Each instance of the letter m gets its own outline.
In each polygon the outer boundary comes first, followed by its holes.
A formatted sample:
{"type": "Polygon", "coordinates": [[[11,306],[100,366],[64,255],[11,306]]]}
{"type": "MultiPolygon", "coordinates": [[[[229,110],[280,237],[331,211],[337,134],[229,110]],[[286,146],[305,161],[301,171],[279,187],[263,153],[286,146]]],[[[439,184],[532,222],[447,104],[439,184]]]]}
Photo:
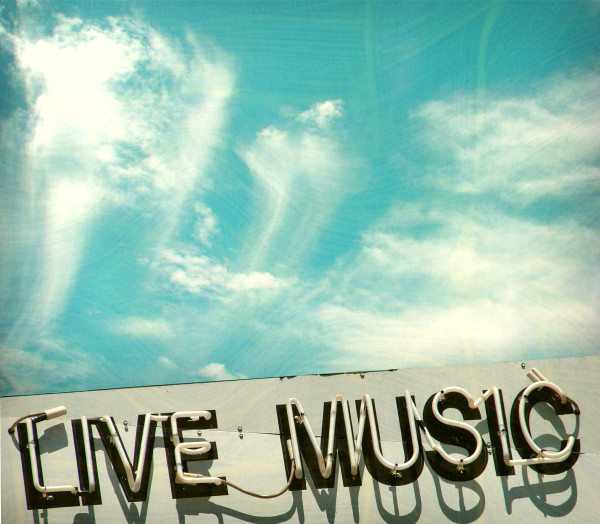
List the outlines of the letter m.
{"type": "Polygon", "coordinates": [[[298,466],[303,470],[308,468],[314,482],[315,487],[319,489],[333,487],[335,483],[335,474],[337,467],[336,459],[339,455],[339,460],[344,486],[361,486],[361,480],[359,470],[353,476],[351,465],[351,453],[354,454],[354,438],[347,400],[335,400],[335,419],[332,418],[332,402],[324,402],[320,443],[318,443],[305,414],[299,402],[285,404],[276,406],[280,436],[286,471],[289,477],[291,469],[291,458],[287,444],[288,440],[293,440],[292,436],[294,429],[297,437],[298,450],[302,458],[302,465],[297,465],[297,473],[291,484],[290,490],[306,490],[305,474],[298,478],[298,466]],[[293,429],[289,426],[293,423],[293,429]],[[346,406],[341,405],[346,402],[346,406]]]}

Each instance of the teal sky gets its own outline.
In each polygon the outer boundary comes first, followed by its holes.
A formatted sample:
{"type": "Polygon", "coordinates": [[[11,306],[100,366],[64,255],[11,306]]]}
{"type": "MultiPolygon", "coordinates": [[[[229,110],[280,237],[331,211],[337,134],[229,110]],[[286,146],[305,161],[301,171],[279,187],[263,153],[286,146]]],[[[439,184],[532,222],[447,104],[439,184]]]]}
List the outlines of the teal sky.
{"type": "Polygon", "coordinates": [[[0,3],[0,392],[5,395],[270,376],[548,358],[598,354],[600,335],[600,204],[600,2],[44,2],[24,1],[0,3]]]}

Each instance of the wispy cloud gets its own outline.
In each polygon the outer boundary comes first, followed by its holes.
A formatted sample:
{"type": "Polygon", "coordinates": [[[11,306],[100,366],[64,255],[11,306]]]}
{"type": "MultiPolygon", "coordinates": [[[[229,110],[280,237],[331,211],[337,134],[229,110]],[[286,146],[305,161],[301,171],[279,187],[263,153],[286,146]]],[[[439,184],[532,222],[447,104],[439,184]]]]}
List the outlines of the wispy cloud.
{"type": "Polygon", "coordinates": [[[61,342],[42,339],[36,344],[36,350],[32,352],[20,348],[0,346],[0,395],[30,394],[35,393],[84,390],[89,387],[89,377],[94,374],[100,383],[106,379],[104,361],[103,357],[99,355],[93,357],[77,348],[67,346],[61,342]]]}
{"type": "MultiPolygon", "coordinates": [[[[260,337],[270,326],[270,317],[278,316],[276,312],[288,310],[290,301],[302,294],[303,284],[297,276],[297,270],[311,249],[315,250],[319,237],[346,196],[352,191],[359,164],[347,150],[333,121],[342,117],[342,101],[336,100],[315,104],[306,111],[290,115],[286,122],[264,128],[257,133],[253,142],[239,153],[251,175],[255,186],[251,194],[258,214],[251,223],[243,224],[246,242],[230,259],[218,257],[211,247],[220,241],[221,230],[216,214],[204,204],[195,205],[194,243],[191,237],[156,250],[156,256],[149,264],[163,275],[162,288],[172,296],[180,296],[185,304],[181,315],[192,318],[201,310],[204,322],[211,323],[202,345],[208,358],[222,343],[222,338],[232,336],[243,324],[246,337],[260,337]],[[248,314],[248,304],[252,304],[252,313],[248,314]]],[[[294,333],[302,331],[298,327],[286,325],[294,333]]],[[[231,357],[228,353],[223,362],[229,366],[231,357]]],[[[244,355],[245,363],[251,358],[244,355]]],[[[259,346],[266,344],[265,338],[259,346]]]]}
{"type": "MultiPolygon", "coordinates": [[[[233,93],[235,78],[228,58],[215,47],[201,45],[188,35],[184,51],[180,42],[169,40],[139,19],[124,17],[90,21],[58,15],[48,18],[48,31],[41,31],[25,17],[12,33],[3,32],[14,60],[14,83],[21,83],[28,107],[15,111],[10,120],[3,122],[2,147],[11,149],[15,190],[0,197],[11,210],[11,234],[0,247],[2,268],[2,282],[11,282],[11,293],[21,298],[5,340],[6,350],[27,353],[52,334],[59,322],[70,323],[63,316],[74,293],[91,295],[85,291],[94,284],[79,280],[84,263],[110,258],[115,249],[106,250],[94,235],[110,222],[138,216],[133,224],[138,258],[151,257],[154,250],[171,241],[190,200],[198,202],[198,192],[209,186],[208,169],[223,139],[223,129],[227,119],[227,103],[233,93]]],[[[137,317],[113,327],[123,335],[165,338],[170,336],[168,326],[137,317]]],[[[217,225],[208,208],[198,207],[198,239],[208,245],[217,225]]]]}
{"type": "Polygon", "coordinates": [[[149,319],[141,317],[129,317],[120,319],[110,326],[109,330],[116,334],[130,336],[140,338],[149,337],[163,340],[172,338],[174,334],[171,326],[167,321],[159,319],[149,319]]]}
{"type": "Polygon", "coordinates": [[[158,358],[158,361],[160,365],[168,370],[175,370],[179,367],[168,358],[164,356],[162,356],[158,358]]]}
{"type": "Polygon", "coordinates": [[[252,252],[251,267],[260,267],[267,260],[277,258],[280,263],[293,265],[298,256],[306,256],[319,240],[319,236],[346,196],[353,190],[359,163],[345,147],[338,134],[329,124],[332,118],[342,116],[342,100],[319,102],[282,126],[270,126],[257,133],[255,141],[240,153],[260,191],[256,191],[257,206],[262,212],[262,217],[248,233],[249,241],[247,250],[252,252]]]}
{"type": "MultiPolygon", "coordinates": [[[[463,94],[459,107],[456,96],[426,104],[416,113],[423,121],[422,138],[445,145],[454,156],[439,178],[431,175],[424,184],[430,189],[432,183],[446,191],[442,207],[436,193],[423,193],[420,204],[395,201],[385,215],[363,231],[358,250],[341,256],[326,274],[312,281],[303,281],[268,304],[278,314],[265,314],[260,320],[261,344],[273,340],[273,352],[301,341],[312,348],[323,348],[319,361],[322,370],[398,367],[564,356],[566,347],[578,354],[593,353],[600,331],[595,262],[600,257],[598,232],[577,214],[577,208],[563,208],[561,216],[549,221],[523,210],[532,202],[548,194],[577,199],[577,192],[595,188],[595,181],[578,180],[579,187],[561,191],[553,186],[558,183],[547,159],[552,144],[561,146],[553,158],[568,172],[590,165],[596,141],[582,114],[596,103],[588,84],[563,80],[581,97],[562,97],[557,78],[525,100],[489,100],[482,128],[476,115],[469,116],[468,107],[476,108],[476,95],[463,94]],[[535,134],[530,141],[541,144],[527,152],[509,136],[519,120],[535,134]],[[441,124],[443,110],[457,111],[456,136],[441,124]],[[500,195],[495,204],[469,201],[466,191],[500,195]],[[572,139],[570,130],[556,125],[555,118],[574,121],[585,144],[572,139]],[[519,203],[517,214],[501,207],[502,198],[512,200],[522,192],[528,194],[519,203]],[[491,158],[493,166],[481,165],[478,177],[472,174],[476,154],[491,158]],[[510,147],[516,147],[515,166],[510,161],[510,147]],[[531,109],[544,106],[545,112],[531,109]]],[[[327,212],[332,213],[344,194],[333,195],[346,176],[335,168],[341,146],[331,130],[274,126],[261,130],[252,146],[242,156],[263,191],[265,215],[253,246],[264,254],[240,259],[248,267],[277,260],[284,267],[294,262],[286,248],[290,237],[306,248],[303,237],[317,238],[327,223],[327,214],[311,216],[316,219],[308,225],[298,221],[299,209],[309,214],[331,197],[327,212]],[[331,160],[333,173],[322,186],[310,186],[331,160]],[[314,149],[304,148],[304,140],[313,141],[314,149]]],[[[207,257],[200,255],[176,261],[181,271],[171,271],[171,278],[193,292],[233,283],[230,272],[207,257]]],[[[447,163],[447,157],[439,155],[428,166],[447,163]]],[[[287,365],[303,368],[299,359],[293,359],[287,365]]],[[[270,283],[272,275],[261,277],[270,283]]]]}
{"type": "Polygon", "coordinates": [[[600,330],[597,307],[592,310],[595,275],[593,260],[599,256],[600,235],[572,221],[557,225],[544,225],[526,220],[512,218],[491,209],[486,213],[429,213],[410,206],[397,206],[386,219],[364,235],[362,248],[357,257],[330,274],[328,286],[337,290],[337,300],[319,308],[318,320],[331,346],[342,349],[345,355],[337,360],[342,368],[359,368],[367,357],[372,366],[388,366],[394,361],[398,367],[471,361],[508,360],[524,355],[536,356],[540,353],[555,356],[569,346],[585,353],[592,351],[600,330]],[[416,222],[434,225],[429,234],[416,236],[409,226],[416,222]],[[591,312],[595,321],[588,323],[591,312]]]}
{"type": "Polygon", "coordinates": [[[196,229],[196,234],[199,241],[206,247],[211,247],[211,238],[218,230],[218,225],[216,217],[210,208],[203,204],[199,203],[194,208],[197,216],[196,229]]]}
{"type": "Polygon", "coordinates": [[[433,193],[424,193],[419,204],[396,202],[385,217],[363,232],[360,251],[354,256],[347,254],[325,278],[324,289],[335,290],[335,299],[322,301],[315,318],[323,330],[323,341],[344,354],[334,360],[340,368],[360,368],[363,361],[381,367],[452,363],[563,355],[565,351],[583,355],[594,352],[600,331],[597,261],[600,256],[600,236],[586,208],[581,208],[581,195],[600,190],[600,173],[595,163],[600,150],[600,97],[595,87],[600,79],[594,74],[578,74],[575,78],[558,76],[540,85],[536,93],[511,99],[490,99],[481,107],[475,94],[464,93],[424,104],[415,114],[421,120],[423,137],[438,149],[438,156],[429,159],[425,186],[445,190],[443,207],[433,193]],[[529,207],[539,199],[550,196],[561,199],[564,205],[550,220],[529,207]],[[485,194],[496,198],[473,202],[466,193],[485,194]],[[503,200],[517,205],[517,214],[501,206],[503,200]]]}
{"type": "Polygon", "coordinates": [[[571,77],[558,76],[540,85],[536,93],[521,97],[489,99],[484,105],[474,95],[466,93],[424,104],[414,115],[423,122],[425,139],[441,154],[441,161],[431,176],[433,183],[449,190],[464,193],[492,193],[512,202],[528,202],[549,195],[579,194],[593,190],[600,190],[600,171],[596,163],[600,150],[600,95],[597,87],[600,82],[599,74],[580,71],[571,77]]]}
{"type": "MultiPolygon", "coordinates": [[[[80,252],[86,239],[81,227],[83,216],[90,217],[98,205],[139,206],[138,196],[148,202],[149,191],[157,193],[151,200],[162,220],[163,234],[168,235],[182,210],[183,202],[200,177],[205,176],[207,167],[221,139],[221,130],[225,120],[225,105],[233,90],[233,76],[224,61],[211,60],[208,53],[191,39],[188,43],[193,52],[184,56],[167,40],[150,27],[132,19],[111,19],[103,24],[88,24],[79,19],[60,16],[51,36],[38,38],[22,33],[15,35],[16,60],[25,82],[30,108],[30,133],[25,142],[26,167],[22,176],[29,181],[35,201],[46,201],[44,270],[40,294],[51,288],[53,295],[36,299],[38,303],[54,304],[56,311],[45,308],[47,319],[58,314],[65,295],[77,273],[77,257],[69,255],[69,251],[80,252]]],[[[206,215],[202,235],[208,235],[211,217],[206,215]]]]}
{"type": "Polygon", "coordinates": [[[86,236],[89,231],[90,223],[98,211],[98,206],[102,198],[102,190],[92,182],[65,179],[55,184],[47,193],[44,213],[40,276],[37,300],[34,307],[35,313],[30,313],[31,319],[41,327],[45,326],[61,312],[73,286],[86,242],[86,236]]]}
{"type": "MultiPolygon", "coordinates": [[[[459,92],[420,105],[395,103],[410,83],[362,103],[359,84],[332,96],[330,86],[311,102],[266,121],[247,107],[264,107],[265,99],[247,84],[237,99],[234,59],[190,34],[180,40],[160,33],[136,17],[87,19],[45,16],[43,29],[30,20],[0,27],[3,49],[14,58],[10,74],[24,100],[3,123],[0,152],[7,151],[8,190],[1,192],[3,241],[0,245],[0,284],[9,298],[2,317],[4,383],[8,392],[71,388],[68,381],[92,384],[101,362],[106,384],[132,377],[102,343],[119,337],[126,350],[147,361],[152,370],[134,380],[221,380],[269,374],[419,365],[591,353],[600,335],[597,210],[591,202],[600,188],[600,101],[597,72],[557,76],[514,94],[459,92]],[[374,147],[355,147],[364,125],[374,147]],[[407,172],[391,170],[400,154],[407,172]],[[236,127],[226,128],[231,104],[236,127]],[[407,105],[416,109],[402,122],[407,105]]],[[[28,2],[27,9],[55,9],[28,2]]]]}

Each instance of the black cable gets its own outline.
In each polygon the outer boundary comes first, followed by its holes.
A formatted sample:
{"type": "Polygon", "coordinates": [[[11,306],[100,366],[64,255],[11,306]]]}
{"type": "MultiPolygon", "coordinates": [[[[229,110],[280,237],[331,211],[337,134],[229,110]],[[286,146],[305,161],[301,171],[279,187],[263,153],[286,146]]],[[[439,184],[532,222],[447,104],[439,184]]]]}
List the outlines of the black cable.
{"type": "Polygon", "coordinates": [[[17,419],[11,426],[8,430],[8,432],[11,436],[13,434],[17,425],[22,421],[28,418],[36,417],[37,416],[43,415],[46,413],[44,412],[34,412],[36,413],[31,413],[23,416],[17,419]]]}

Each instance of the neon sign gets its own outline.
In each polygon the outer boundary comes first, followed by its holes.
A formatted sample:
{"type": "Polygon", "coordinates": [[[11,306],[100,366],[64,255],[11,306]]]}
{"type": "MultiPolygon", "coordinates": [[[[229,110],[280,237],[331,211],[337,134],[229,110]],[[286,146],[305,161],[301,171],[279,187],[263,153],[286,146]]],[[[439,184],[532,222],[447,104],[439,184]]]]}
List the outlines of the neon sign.
{"type": "Polygon", "coordinates": [[[129,458],[113,418],[107,415],[97,418],[82,417],[72,421],[76,460],[79,476],[79,484],[45,485],[36,426],[39,422],[60,417],[68,412],[63,406],[23,416],[8,429],[11,434],[17,429],[28,509],[102,504],[93,438],[89,437],[94,427],[99,434],[108,457],[128,502],[147,501],[157,424],[161,423],[172,495],[173,499],[228,495],[228,486],[259,498],[271,498],[292,490],[304,489],[307,468],[317,488],[332,487],[335,481],[336,459],[340,464],[344,487],[361,485],[359,464],[362,458],[369,474],[380,483],[394,486],[413,483],[423,471],[425,457],[435,473],[448,480],[461,482],[475,479],[482,474],[488,464],[488,454],[492,454],[497,476],[514,475],[514,466],[527,466],[539,473],[554,475],[567,471],[576,463],[580,452],[579,429],[580,410],[576,402],[534,368],[528,375],[533,383],[519,392],[513,402],[508,424],[501,390],[493,386],[475,398],[461,387],[447,387],[435,393],[426,401],[422,417],[408,389],[396,401],[404,452],[403,462],[384,457],[381,446],[375,402],[368,393],[355,402],[358,424],[356,435],[353,430],[349,401],[338,394],[324,405],[321,439],[319,443],[300,401],[292,397],[276,407],[283,460],[289,482],[279,492],[265,495],[251,492],[234,484],[226,478],[189,472],[188,464],[193,461],[218,459],[216,443],[203,440],[183,441],[183,430],[218,428],[216,410],[206,410],[138,415],[133,463],[129,458]],[[548,403],[558,415],[575,414],[576,420],[575,430],[556,451],[540,448],[532,436],[529,422],[532,409],[539,403],[548,403]],[[465,420],[480,420],[482,405],[487,416],[490,440],[488,445],[474,427],[463,421],[451,419],[443,415],[446,409],[456,408],[465,420]],[[467,455],[458,457],[445,450],[444,444],[465,448],[467,455]],[[509,432],[520,457],[512,457],[509,432]],[[423,449],[422,434],[430,450],[423,449]]]}

